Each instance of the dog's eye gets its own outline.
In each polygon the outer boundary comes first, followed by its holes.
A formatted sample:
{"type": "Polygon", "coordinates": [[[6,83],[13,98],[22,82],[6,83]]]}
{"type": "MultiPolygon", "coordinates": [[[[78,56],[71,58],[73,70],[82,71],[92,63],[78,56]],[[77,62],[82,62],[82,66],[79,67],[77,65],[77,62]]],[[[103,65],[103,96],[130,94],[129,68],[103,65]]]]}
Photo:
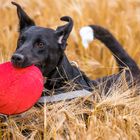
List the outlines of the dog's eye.
{"type": "Polygon", "coordinates": [[[38,42],[37,44],[36,42],[36,46],[39,48],[42,48],[46,45],[42,42],[38,42]]]}

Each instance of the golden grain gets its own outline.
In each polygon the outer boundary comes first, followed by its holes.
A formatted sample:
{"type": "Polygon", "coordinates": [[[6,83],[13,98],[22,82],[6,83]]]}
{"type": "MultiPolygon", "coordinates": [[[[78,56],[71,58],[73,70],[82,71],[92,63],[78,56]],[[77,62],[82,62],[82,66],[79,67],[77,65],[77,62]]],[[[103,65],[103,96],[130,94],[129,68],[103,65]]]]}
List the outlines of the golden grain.
{"type": "MultiPolygon", "coordinates": [[[[136,97],[130,96],[136,92],[134,88],[128,89],[124,84],[123,80],[121,80],[123,84],[119,84],[112,87],[107,97],[103,93],[96,98],[98,100],[84,99],[76,99],[71,101],[52,104],[48,104],[44,112],[44,108],[39,109],[34,107],[25,113],[18,116],[12,116],[8,117],[6,122],[0,123],[0,139],[15,139],[20,140],[24,139],[37,140],[45,138],[48,139],[65,140],[63,139],[72,140],[140,140],[140,97],[136,97]],[[92,107],[86,105],[90,103],[92,107]]],[[[78,33],[81,26],[91,24],[97,24],[108,28],[116,37],[121,43],[125,49],[135,60],[140,65],[140,58],[139,60],[140,50],[140,0],[85,0],[29,0],[17,0],[25,9],[36,22],[40,26],[55,28],[59,25],[63,23],[59,20],[61,16],[68,15],[72,17],[74,21],[74,28],[68,41],[67,54],[70,60],[78,61],[79,67],[83,70],[92,78],[100,77],[117,72],[117,67],[113,57],[110,52],[106,49],[104,45],[97,41],[93,42],[88,50],[84,50],[78,33]]],[[[17,31],[18,27],[18,22],[16,14],[16,8],[10,4],[11,0],[0,0],[0,62],[8,61],[10,58],[16,47],[16,42],[18,35],[17,31]]]]}

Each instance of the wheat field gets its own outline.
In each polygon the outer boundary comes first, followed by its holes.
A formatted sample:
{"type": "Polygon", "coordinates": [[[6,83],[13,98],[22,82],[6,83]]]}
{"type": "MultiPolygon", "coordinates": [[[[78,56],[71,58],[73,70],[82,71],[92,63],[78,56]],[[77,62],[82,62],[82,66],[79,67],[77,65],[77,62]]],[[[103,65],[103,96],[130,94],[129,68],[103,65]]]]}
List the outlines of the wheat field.
{"type": "MultiPolygon", "coordinates": [[[[40,108],[33,107],[33,108],[22,114],[13,116],[8,116],[3,119],[0,116],[0,139],[5,140],[23,140],[27,139],[32,140],[42,140],[40,139],[49,140],[140,140],[140,96],[131,96],[138,91],[135,87],[129,88],[122,77],[121,82],[111,87],[108,96],[104,96],[104,91],[98,92],[97,90],[95,93],[97,97],[94,100],[89,97],[51,104],[47,104],[40,108]]],[[[66,53],[71,61],[76,61],[81,69],[86,72],[89,77],[94,79],[117,72],[117,67],[113,57],[103,44],[98,41],[94,41],[87,50],[83,48],[79,34],[80,27],[90,24],[97,24],[109,29],[119,41],[125,49],[134,59],[140,66],[139,54],[140,56],[140,0],[59,0],[17,0],[31,17],[35,20],[36,24],[40,26],[47,27],[55,29],[57,26],[66,24],[59,20],[62,16],[67,15],[72,17],[74,21],[74,27],[68,41],[66,53]]],[[[16,47],[16,42],[18,35],[18,21],[16,13],[16,8],[12,5],[10,0],[0,0],[0,62],[10,61],[9,60],[16,47]]]]}

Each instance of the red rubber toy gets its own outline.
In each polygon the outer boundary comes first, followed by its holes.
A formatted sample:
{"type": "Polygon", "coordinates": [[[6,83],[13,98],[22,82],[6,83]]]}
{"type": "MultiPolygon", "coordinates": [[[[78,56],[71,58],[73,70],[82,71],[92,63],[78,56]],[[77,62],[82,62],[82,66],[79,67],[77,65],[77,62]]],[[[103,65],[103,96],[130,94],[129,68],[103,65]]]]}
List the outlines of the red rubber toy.
{"type": "Polygon", "coordinates": [[[5,62],[7,63],[0,64],[0,113],[3,114],[9,115],[18,114],[23,112],[31,108],[37,101],[40,97],[42,93],[43,87],[43,77],[39,69],[35,66],[32,66],[34,65],[24,68],[16,68],[12,66],[11,62],[5,62]]]}

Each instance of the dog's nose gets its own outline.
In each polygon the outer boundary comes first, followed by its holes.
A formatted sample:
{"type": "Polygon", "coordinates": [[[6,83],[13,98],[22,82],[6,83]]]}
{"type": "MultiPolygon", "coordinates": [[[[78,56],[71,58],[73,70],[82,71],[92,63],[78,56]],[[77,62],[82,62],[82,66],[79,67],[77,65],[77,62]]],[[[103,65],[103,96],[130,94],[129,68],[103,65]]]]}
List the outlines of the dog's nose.
{"type": "Polygon", "coordinates": [[[11,59],[13,61],[11,62],[22,63],[24,60],[24,56],[21,54],[14,54],[11,59]]]}

